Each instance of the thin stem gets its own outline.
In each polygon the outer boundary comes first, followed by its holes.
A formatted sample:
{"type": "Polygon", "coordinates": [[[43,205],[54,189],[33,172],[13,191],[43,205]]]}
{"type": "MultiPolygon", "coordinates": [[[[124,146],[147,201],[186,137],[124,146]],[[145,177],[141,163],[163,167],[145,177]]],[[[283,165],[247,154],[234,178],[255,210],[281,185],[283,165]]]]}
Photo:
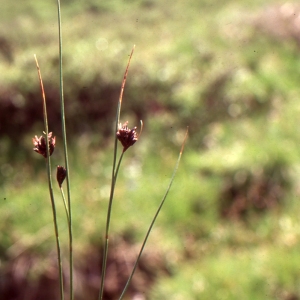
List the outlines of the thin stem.
{"type": "Polygon", "coordinates": [[[43,101],[43,108],[44,124],[46,136],[47,154],[47,160],[46,160],[48,180],[49,190],[51,202],[53,217],[54,228],[55,234],[57,251],[58,259],[59,277],[60,287],[60,299],[63,300],[64,298],[63,278],[62,263],[62,262],[59,237],[58,226],[56,211],[55,201],[54,199],[52,179],[51,172],[51,163],[49,147],[49,139],[48,134],[49,136],[48,121],[47,116],[46,99],[44,90],[43,83],[39,66],[36,56],[34,55],[38,72],[43,101]]]}
{"type": "MultiPolygon", "coordinates": [[[[70,237],[72,237],[72,228],[71,224],[69,211],[65,197],[62,186],[61,185],[60,189],[64,205],[67,219],[68,225],[69,238],[70,237]]],[[[73,298],[73,292],[71,296],[70,294],[70,298],[72,296],[73,298]]],[[[70,292],[71,294],[71,291],[70,292]]]]}
{"type": "Polygon", "coordinates": [[[111,188],[109,203],[107,218],[106,227],[105,241],[105,245],[103,257],[102,274],[101,281],[101,287],[99,295],[100,299],[102,299],[104,290],[104,286],[105,272],[104,270],[106,270],[107,258],[108,253],[109,235],[109,231],[111,215],[114,192],[118,174],[122,159],[124,155],[124,152],[122,151],[116,170],[116,171],[113,178],[111,188]]]}
{"type": "Polygon", "coordinates": [[[175,166],[168,186],[166,191],[156,212],[149,227],[145,237],[138,255],[132,271],[129,277],[121,295],[120,296],[119,300],[123,299],[124,296],[128,288],[133,276],[141,256],[149,236],[156,220],[166,199],[171,187],[175,177],[177,171],[179,166],[179,163],[181,159],[184,147],[187,137],[188,133],[188,129],[187,129],[181,149],[175,166]]]}
{"type": "Polygon", "coordinates": [[[59,57],[60,91],[60,99],[61,115],[62,129],[64,149],[64,155],[66,171],[67,192],[68,198],[68,212],[69,234],[69,262],[70,284],[69,282],[70,288],[70,300],[74,300],[73,277],[73,245],[72,222],[72,217],[71,200],[70,177],[68,157],[67,142],[66,132],[65,111],[64,103],[63,80],[62,56],[62,37],[61,14],[61,9],[60,0],[57,0],[58,18],[59,43],[59,57]]]}
{"type": "MultiPolygon", "coordinates": [[[[120,117],[121,107],[122,103],[123,95],[124,90],[128,73],[129,67],[133,54],[135,47],[135,45],[131,52],[126,69],[124,75],[121,87],[116,116],[115,129],[115,133],[114,131],[115,137],[114,148],[113,163],[112,174],[111,185],[111,189],[109,201],[107,214],[105,236],[105,240],[103,256],[103,262],[102,266],[101,279],[99,295],[98,299],[101,300],[103,299],[104,285],[106,270],[106,266],[108,253],[109,235],[110,220],[114,191],[117,173],[115,171],[116,167],[117,147],[118,139],[117,141],[116,131],[117,133],[120,117]]],[[[122,159],[123,153],[121,154],[120,160],[122,159]]]]}
{"type": "Polygon", "coordinates": [[[115,185],[116,183],[116,182],[119,170],[121,163],[123,157],[125,152],[123,151],[122,150],[121,156],[120,156],[118,164],[116,170],[114,178],[115,185]]]}
{"type": "Polygon", "coordinates": [[[70,229],[70,224],[69,217],[69,213],[67,204],[63,190],[63,189],[64,188],[60,187],[61,194],[63,201],[65,209],[66,215],[68,221],[69,231],[70,229]]]}

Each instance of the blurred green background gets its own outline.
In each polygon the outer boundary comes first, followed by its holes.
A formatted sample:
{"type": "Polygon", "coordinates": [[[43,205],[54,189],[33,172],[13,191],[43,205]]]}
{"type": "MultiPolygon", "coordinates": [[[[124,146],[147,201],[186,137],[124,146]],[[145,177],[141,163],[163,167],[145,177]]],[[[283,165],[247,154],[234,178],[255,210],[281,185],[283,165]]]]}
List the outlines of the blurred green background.
{"type": "MultiPolygon", "coordinates": [[[[125,90],[121,121],[128,121],[131,128],[143,120],[144,130],[140,140],[126,152],[117,186],[113,208],[111,256],[105,299],[115,299],[119,295],[143,237],[166,188],[178,155],[185,130],[189,126],[189,137],[176,179],[147,245],[145,254],[127,299],[269,299],[300,300],[300,208],[299,204],[300,152],[299,148],[300,76],[300,6],[295,2],[259,0],[190,0],[184,1],[132,0],[63,0],[62,7],[64,80],[68,139],[69,145],[75,243],[76,299],[96,299],[100,271],[101,251],[109,192],[112,157],[114,119],[121,83],[130,51],[136,45],[125,90]]],[[[32,137],[42,135],[43,127],[41,94],[33,54],[38,56],[46,92],[50,127],[57,139],[57,146],[52,157],[53,169],[63,161],[59,99],[58,40],[56,1],[23,0],[18,2],[0,0],[0,282],[0,294],[6,299],[55,299],[57,290],[54,234],[44,159],[32,151],[32,137]]],[[[67,278],[67,227],[59,189],[55,189],[67,278]]]]}

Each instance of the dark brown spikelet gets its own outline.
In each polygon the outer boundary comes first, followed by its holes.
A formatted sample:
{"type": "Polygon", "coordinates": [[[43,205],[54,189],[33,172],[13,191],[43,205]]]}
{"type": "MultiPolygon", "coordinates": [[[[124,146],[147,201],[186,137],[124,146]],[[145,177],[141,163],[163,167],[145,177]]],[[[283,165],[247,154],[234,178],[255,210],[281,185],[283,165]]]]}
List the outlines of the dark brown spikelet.
{"type": "Polygon", "coordinates": [[[118,130],[116,134],[118,139],[121,143],[123,147],[123,152],[124,152],[138,140],[138,136],[136,132],[137,127],[132,128],[134,129],[129,129],[127,125],[128,125],[128,121],[126,121],[122,126],[121,122],[118,127],[118,130]]]}
{"type": "Polygon", "coordinates": [[[56,173],[57,180],[59,187],[61,187],[64,180],[65,180],[66,176],[66,168],[62,167],[64,166],[59,166],[58,164],[57,169],[57,175],[56,173]]]}
{"type": "MultiPolygon", "coordinates": [[[[38,153],[42,155],[46,158],[47,158],[47,151],[46,144],[46,140],[44,136],[40,136],[39,138],[36,136],[32,139],[34,146],[33,150],[38,153]]],[[[49,150],[50,156],[51,156],[54,150],[56,141],[56,137],[52,137],[52,133],[51,131],[48,135],[49,145],[49,150]]]]}

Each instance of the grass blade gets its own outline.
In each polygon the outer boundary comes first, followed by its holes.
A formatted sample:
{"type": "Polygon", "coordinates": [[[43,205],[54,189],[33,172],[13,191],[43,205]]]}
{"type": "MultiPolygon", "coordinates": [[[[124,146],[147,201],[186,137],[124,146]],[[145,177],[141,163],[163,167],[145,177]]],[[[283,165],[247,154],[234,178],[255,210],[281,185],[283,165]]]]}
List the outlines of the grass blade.
{"type": "Polygon", "coordinates": [[[165,193],[157,210],[155,214],[149,227],[145,237],[138,255],[132,271],[123,290],[121,295],[120,296],[119,300],[123,299],[124,296],[128,288],[133,276],[141,256],[152,229],[162,207],[166,199],[171,187],[178,169],[179,165],[182,155],[184,147],[185,144],[187,139],[188,133],[188,129],[187,129],[181,148],[178,158],[171,177],[169,184],[165,193]]]}

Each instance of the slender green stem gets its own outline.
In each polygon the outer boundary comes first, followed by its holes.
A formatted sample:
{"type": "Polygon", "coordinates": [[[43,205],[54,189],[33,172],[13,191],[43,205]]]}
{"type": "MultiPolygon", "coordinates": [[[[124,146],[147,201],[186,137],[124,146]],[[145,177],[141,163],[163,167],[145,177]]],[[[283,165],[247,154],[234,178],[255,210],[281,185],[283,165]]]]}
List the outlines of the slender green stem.
{"type": "MultiPolygon", "coordinates": [[[[63,279],[62,262],[60,245],[58,228],[58,224],[57,219],[55,202],[53,192],[53,188],[51,176],[51,166],[49,150],[47,152],[47,170],[49,186],[49,189],[51,201],[53,216],[55,234],[58,257],[59,274],[60,288],[60,299],[64,299],[63,283],[63,279]]],[[[49,145],[48,138],[48,137],[46,139],[46,144],[49,145]]],[[[47,137],[48,135],[48,131],[46,128],[46,135],[47,137]]]]}
{"type": "MultiPolygon", "coordinates": [[[[69,210],[66,199],[65,198],[64,191],[63,193],[63,189],[61,186],[60,189],[64,205],[67,219],[68,223],[68,227],[69,237],[72,237],[72,228],[70,218],[69,210]]],[[[72,296],[73,298],[73,295],[72,296]]]]}
{"type": "Polygon", "coordinates": [[[186,133],[180,152],[175,166],[168,186],[166,191],[156,212],[149,227],[145,237],[138,255],[132,271],[123,290],[121,295],[120,296],[119,300],[123,299],[124,296],[128,288],[133,276],[141,256],[149,236],[156,220],[166,199],[171,187],[175,177],[177,171],[179,166],[179,163],[181,159],[183,151],[187,136],[188,131],[186,131],[186,133]]]}
{"type": "Polygon", "coordinates": [[[62,36],[61,15],[61,11],[60,0],[57,0],[58,18],[59,43],[59,62],[60,84],[60,101],[61,113],[62,131],[63,135],[64,153],[66,171],[67,175],[66,176],[67,186],[68,202],[68,212],[69,234],[69,263],[70,281],[69,286],[70,284],[70,300],[74,300],[73,277],[73,245],[72,222],[72,217],[71,200],[70,179],[69,164],[68,160],[67,139],[66,134],[65,113],[64,100],[63,83],[63,79],[62,56],[62,36]]]}
{"type": "Polygon", "coordinates": [[[106,268],[108,251],[109,237],[109,232],[111,215],[113,199],[115,186],[117,179],[118,174],[122,159],[124,155],[124,154],[123,150],[122,153],[119,159],[118,165],[117,166],[116,171],[113,177],[112,182],[110,194],[108,210],[107,216],[106,227],[105,238],[105,242],[103,258],[102,273],[100,291],[99,295],[99,299],[102,299],[104,290],[104,286],[105,272],[106,268]]]}
{"type": "MultiPolygon", "coordinates": [[[[115,137],[114,145],[113,164],[112,171],[111,188],[109,201],[107,215],[106,223],[105,238],[103,253],[103,261],[102,265],[101,280],[99,294],[98,300],[103,300],[104,285],[106,270],[106,266],[108,253],[109,237],[109,232],[111,213],[113,198],[115,185],[117,176],[117,172],[115,172],[116,168],[117,152],[117,146],[118,142],[116,134],[119,125],[121,108],[124,90],[128,73],[130,63],[135,47],[135,45],[131,52],[126,69],[124,75],[121,87],[116,116],[115,123],[115,133],[114,131],[115,137]]],[[[118,171],[124,152],[123,151],[119,161],[117,171],[118,171]]]]}
{"type": "MultiPolygon", "coordinates": [[[[64,300],[63,281],[62,261],[61,254],[60,245],[58,228],[58,224],[57,219],[55,202],[53,192],[53,188],[51,176],[51,163],[49,149],[47,149],[47,172],[49,185],[49,189],[51,201],[53,216],[55,234],[58,257],[59,274],[60,286],[60,298],[64,300]]],[[[46,144],[49,145],[48,136],[48,128],[46,128],[46,144]]]]}
{"type": "Polygon", "coordinates": [[[118,164],[116,170],[114,180],[116,184],[117,177],[121,163],[123,157],[125,152],[123,151],[122,150],[121,156],[120,156],[118,164]]]}
{"type": "Polygon", "coordinates": [[[48,121],[47,116],[46,99],[44,90],[43,83],[39,66],[36,56],[35,57],[41,89],[43,101],[43,108],[44,124],[46,136],[47,154],[47,158],[46,162],[47,166],[47,170],[49,190],[51,202],[53,217],[54,228],[55,234],[57,251],[58,259],[59,277],[60,287],[60,299],[63,300],[64,298],[63,278],[62,263],[60,244],[59,238],[58,225],[56,211],[55,201],[54,199],[53,188],[51,172],[51,163],[49,147],[49,139],[48,134],[49,136],[48,121]]]}
{"type": "MultiPolygon", "coordinates": [[[[63,189],[61,186],[60,189],[64,205],[67,219],[68,221],[68,226],[70,227],[69,214],[67,203],[65,197],[63,190],[63,189]]],[[[70,228],[69,229],[70,232],[70,228]]]]}

